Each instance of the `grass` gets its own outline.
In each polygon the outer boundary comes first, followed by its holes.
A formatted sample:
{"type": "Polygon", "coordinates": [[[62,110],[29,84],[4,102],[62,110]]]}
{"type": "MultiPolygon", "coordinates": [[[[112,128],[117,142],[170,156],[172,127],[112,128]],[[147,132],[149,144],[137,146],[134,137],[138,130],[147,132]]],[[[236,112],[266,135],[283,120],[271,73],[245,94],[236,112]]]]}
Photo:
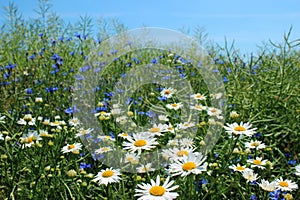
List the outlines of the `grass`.
{"type": "MultiPolygon", "coordinates": [[[[124,167],[119,182],[106,185],[93,181],[97,174],[108,167],[105,163],[120,162],[111,152],[96,154],[92,151],[100,147],[122,147],[126,139],[119,137],[125,127],[129,134],[133,134],[137,127],[132,127],[131,121],[140,126],[153,126],[150,109],[156,111],[168,105],[182,100],[180,88],[172,98],[162,99],[160,92],[164,88],[163,84],[145,84],[133,93],[130,89],[120,95],[129,102],[122,104],[121,114],[111,114],[115,100],[113,91],[121,77],[128,77],[123,80],[135,81],[129,78],[129,71],[145,64],[167,65],[186,78],[191,84],[193,92],[203,94],[208,98],[200,102],[207,107],[211,107],[214,99],[201,75],[193,64],[174,52],[153,50],[134,51],[122,56],[113,48],[109,54],[104,54],[102,59],[109,59],[112,64],[102,71],[100,66],[101,77],[98,81],[94,109],[101,131],[110,137],[99,139],[98,129],[86,137],[76,137],[82,128],[87,129],[92,127],[83,127],[72,124],[78,108],[73,107],[76,83],[81,83],[79,75],[96,68],[89,69],[88,65],[82,65],[89,62],[91,50],[100,48],[106,38],[112,33],[118,33],[124,30],[124,26],[116,21],[110,23],[113,30],[106,30],[102,19],[99,23],[101,28],[97,39],[92,37],[92,19],[86,16],[75,26],[66,24],[57,16],[49,12],[48,1],[40,1],[40,18],[29,21],[23,21],[16,7],[12,3],[7,9],[8,21],[1,30],[0,77],[0,118],[0,160],[0,199],[135,199],[136,189],[140,183],[148,183],[159,175],[164,182],[170,173],[169,168],[173,162],[169,160],[158,160],[158,170],[145,173],[129,172],[140,165],[155,161],[151,154],[144,153],[137,164],[131,163],[124,167]],[[84,144],[78,151],[73,151],[70,145],[75,143],[84,144]],[[126,119],[123,126],[115,122],[115,118],[122,121],[122,116],[126,119]],[[62,153],[62,147],[67,147],[70,153],[62,153]],[[21,118],[28,122],[23,126],[20,122],[21,118]],[[29,120],[35,120],[34,126],[29,124],[29,120]],[[37,135],[30,136],[35,130],[37,135]]],[[[207,154],[205,161],[208,165],[206,170],[199,174],[191,174],[185,177],[173,176],[174,184],[179,186],[174,192],[178,192],[178,199],[277,199],[276,195],[286,199],[300,199],[300,190],[288,191],[278,190],[274,192],[265,191],[258,184],[264,179],[270,182],[282,177],[298,184],[300,178],[295,173],[295,166],[299,164],[300,148],[299,139],[300,87],[299,83],[300,71],[299,40],[290,41],[291,29],[284,37],[281,44],[269,44],[258,51],[257,55],[242,55],[231,46],[219,47],[212,45],[206,46],[216,67],[215,72],[221,75],[225,89],[222,119],[210,116],[206,110],[197,113],[198,120],[194,127],[182,133],[178,130],[155,137],[159,144],[151,152],[155,152],[166,146],[173,146],[170,142],[188,135],[195,135],[193,143],[194,152],[201,151],[205,146],[209,128],[215,126],[221,129],[217,143],[207,154]],[[265,169],[252,168],[259,177],[256,181],[247,181],[240,172],[235,172],[228,167],[239,164],[251,169],[248,159],[259,157],[269,161],[264,165],[265,169]],[[250,122],[256,133],[251,137],[239,137],[231,136],[225,132],[224,123],[250,122]],[[244,145],[252,139],[260,141],[267,147],[257,150],[249,150],[244,145]]],[[[175,110],[166,109],[169,120],[166,124],[175,126],[183,121],[176,117],[184,114],[183,109],[175,110]]],[[[85,101],[84,96],[80,100],[85,101]]]]}

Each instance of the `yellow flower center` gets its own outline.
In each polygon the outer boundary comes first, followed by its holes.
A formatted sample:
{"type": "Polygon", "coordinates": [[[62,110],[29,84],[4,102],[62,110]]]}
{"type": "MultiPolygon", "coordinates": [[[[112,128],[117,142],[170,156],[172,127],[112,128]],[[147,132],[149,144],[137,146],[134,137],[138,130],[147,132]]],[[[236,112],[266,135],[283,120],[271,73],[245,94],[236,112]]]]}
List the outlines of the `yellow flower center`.
{"type": "Polygon", "coordinates": [[[216,113],[217,111],[217,109],[211,109],[212,114],[213,113],[216,113]]]}
{"type": "Polygon", "coordinates": [[[237,165],[236,170],[242,171],[246,169],[242,166],[238,166],[237,165]]]}
{"type": "Polygon", "coordinates": [[[193,162],[187,162],[183,164],[182,167],[183,170],[188,171],[196,168],[196,164],[193,162]]]}
{"type": "Polygon", "coordinates": [[[185,155],[188,156],[188,151],[184,150],[181,150],[177,152],[177,156],[181,157],[185,155]]]}
{"type": "Polygon", "coordinates": [[[262,162],[259,160],[254,160],[253,163],[257,165],[261,165],[262,162]]]}
{"type": "Polygon", "coordinates": [[[32,136],[27,138],[27,143],[31,143],[33,141],[33,137],[32,136]]]}
{"type": "Polygon", "coordinates": [[[287,182],[283,181],[282,181],[278,184],[282,187],[288,187],[289,185],[287,182]]]}
{"type": "Polygon", "coordinates": [[[156,127],[154,127],[150,129],[149,132],[153,133],[158,132],[160,132],[160,128],[156,127]]]}
{"type": "Polygon", "coordinates": [[[202,96],[203,95],[197,94],[195,97],[198,99],[200,99],[202,96]]]}
{"type": "Polygon", "coordinates": [[[138,140],[134,142],[134,145],[137,147],[141,147],[146,145],[147,144],[146,140],[138,140]]]}
{"type": "Polygon", "coordinates": [[[246,129],[242,126],[238,126],[233,129],[236,131],[246,131],[246,129]]]}
{"type": "Polygon", "coordinates": [[[250,146],[254,146],[255,147],[259,146],[259,144],[257,142],[253,142],[253,144],[252,142],[250,146]]]}
{"type": "Polygon", "coordinates": [[[175,103],[170,105],[173,107],[177,107],[179,105],[175,103]]]}
{"type": "Polygon", "coordinates": [[[156,196],[163,196],[165,192],[165,191],[164,187],[160,186],[154,186],[149,190],[151,191],[149,191],[151,195],[156,196]]]}
{"type": "Polygon", "coordinates": [[[76,147],[74,146],[76,145],[72,144],[68,146],[68,149],[74,149],[76,147]]]}
{"type": "Polygon", "coordinates": [[[167,90],[163,93],[167,95],[171,93],[170,90],[167,90]]]}
{"type": "Polygon", "coordinates": [[[202,106],[196,105],[195,108],[200,109],[201,107],[202,106]]]}
{"type": "Polygon", "coordinates": [[[111,170],[106,170],[108,171],[104,171],[102,174],[102,177],[106,177],[104,178],[110,177],[114,175],[114,172],[111,170]]]}
{"type": "Polygon", "coordinates": [[[123,133],[122,136],[128,136],[128,134],[127,133],[123,133]]]}

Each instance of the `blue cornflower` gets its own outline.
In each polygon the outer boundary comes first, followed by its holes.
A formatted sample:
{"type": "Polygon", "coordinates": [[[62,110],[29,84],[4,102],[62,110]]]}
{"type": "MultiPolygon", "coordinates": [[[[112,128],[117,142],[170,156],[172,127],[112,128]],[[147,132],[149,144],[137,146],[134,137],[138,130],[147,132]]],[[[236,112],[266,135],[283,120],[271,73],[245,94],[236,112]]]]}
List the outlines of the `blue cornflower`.
{"type": "Polygon", "coordinates": [[[52,93],[58,90],[58,87],[57,86],[53,87],[51,85],[48,89],[48,87],[46,88],[46,92],[48,92],[52,93]]]}
{"type": "Polygon", "coordinates": [[[229,82],[229,81],[227,77],[223,77],[223,82],[229,82]]]}
{"type": "Polygon", "coordinates": [[[92,167],[92,164],[82,163],[80,163],[79,168],[82,169],[87,169],[92,167]]]}
{"type": "Polygon", "coordinates": [[[12,69],[16,67],[17,65],[10,63],[6,66],[4,67],[7,69],[12,69]]]}
{"type": "Polygon", "coordinates": [[[288,164],[293,165],[294,165],[298,162],[295,160],[290,160],[289,159],[288,164]]]}
{"type": "Polygon", "coordinates": [[[254,194],[252,194],[250,198],[250,200],[257,200],[257,196],[254,194]]]}
{"type": "Polygon", "coordinates": [[[24,91],[26,91],[26,94],[33,94],[33,89],[32,88],[28,88],[24,91]]]}

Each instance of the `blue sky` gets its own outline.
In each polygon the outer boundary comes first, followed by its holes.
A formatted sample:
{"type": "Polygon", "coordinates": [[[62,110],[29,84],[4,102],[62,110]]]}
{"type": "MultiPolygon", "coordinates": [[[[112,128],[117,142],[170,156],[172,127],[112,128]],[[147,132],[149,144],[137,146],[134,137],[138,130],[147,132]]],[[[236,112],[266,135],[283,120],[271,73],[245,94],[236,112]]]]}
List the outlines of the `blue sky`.
{"type": "MultiPolygon", "coordinates": [[[[51,0],[53,5],[52,10],[66,20],[73,22],[79,19],[79,16],[88,15],[95,19],[102,17],[107,18],[116,17],[130,29],[147,26],[167,28],[177,30],[183,27],[192,29],[197,26],[204,27],[210,39],[223,46],[225,37],[230,42],[235,41],[235,45],[243,52],[249,52],[256,51],[256,46],[270,39],[274,41],[283,41],[283,34],[288,31],[291,26],[293,26],[292,39],[296,39],[300,38],[300,0],[289,0],[285,1],[279,0],[253,0],[249,1],[233,0],[212,0],[208,1],[196,0],[149,0],[147,1],[139,0],[51,0]]],[[[13,2],[18,6],[20,11],[25,18],[35,17],[36,16],[33,10],[37,7],[37,1],[31,0],[14,0],[13,2]]],[[[8,5],[8,1],[0,1],[0,7],[8,5]]]]}

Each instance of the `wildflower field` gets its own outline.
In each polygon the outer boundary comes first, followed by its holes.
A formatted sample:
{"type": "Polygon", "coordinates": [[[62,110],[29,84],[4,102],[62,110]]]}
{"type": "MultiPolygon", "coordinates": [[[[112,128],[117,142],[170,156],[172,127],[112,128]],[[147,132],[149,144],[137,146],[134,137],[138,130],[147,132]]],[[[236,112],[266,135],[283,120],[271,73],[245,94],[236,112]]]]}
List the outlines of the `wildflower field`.
{"type": "MultiPolygon", "coordinates": [[[[228,43],[223,47],[210,43],[203,43],[195,38],[205,49],[213,65],[206,78],[196,69],[204,67],[173,50],[134,49],[122,54],[121,49],[105,46],[107,38],[127,30],[118,20],[105,21],[101,20],[96,21],[87,16],[83,17],[75,24],[66,23],[58,16],[49,11],[49,7],[41,1],[37,19],[23,20],[15,4],[10,4],[6,9],[7,19],[0,31],[0,142],[0,199],[105,199],[109,200],[148,199],[192,199],[258,199],[300,199],[299,183],[300,179],[300,116],[300,40],[290,41],[291,30],[284,35],[280,43],[271,42],[256,50],[257,54],[243,55],[228,43]],[[140,70],[142,65],[156,73],[149,76],[142,71],[138,75],[150,80],[159,77],[159,82],[140,85],[136,89],[132,85],[140,79],[132,76],[132,70],[140,70]],[[213,79],[215,73],[224,88],[212,93],[208,81],[213,79]],[[99,77],[93,86],[86,85],[87,72],[99,77]],[[98,123],[88,128],[91,117],[98,123]],[[87,104],[92,93],[94,105],[87,104]],[[79,90],[84,86],[88,88],[89,92],[79,90]],[[159,66],[168,66],[168,70],[159,66]],[[108,51],[97,51],[104,48],[108,51]]],[[[126,48],[130,50],[136,41],[126,41],[126,48]]]]}

